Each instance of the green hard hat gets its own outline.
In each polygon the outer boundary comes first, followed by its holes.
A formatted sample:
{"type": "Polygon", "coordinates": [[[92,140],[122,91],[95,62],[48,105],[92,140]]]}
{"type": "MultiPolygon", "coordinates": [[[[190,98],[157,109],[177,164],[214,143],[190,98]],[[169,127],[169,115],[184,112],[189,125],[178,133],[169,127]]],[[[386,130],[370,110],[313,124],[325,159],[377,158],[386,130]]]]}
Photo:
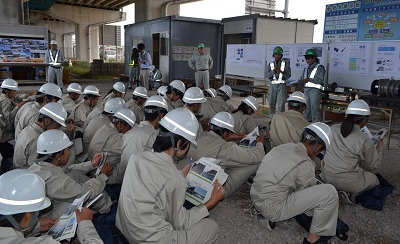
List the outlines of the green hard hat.
{"type": "Polygon", "coordinates": [[[203,43],[201,43],[199,44],[198,45],[199,50],[200,48],[204,48],[205,47],[203,43]]]}
{"type": "Polygon", "coordinates": [[[276,46],[273,51],[273,54],[283,54],[283,50],[282,47],[278,46],[276,46]]]}
{"type": "Polygon", "coordinates": [[[312,48],[308,49],[307,49],[304,55],[305,56],[316,56],[316,57],[318,56],[317,51],[316,49],[312,48]]]}

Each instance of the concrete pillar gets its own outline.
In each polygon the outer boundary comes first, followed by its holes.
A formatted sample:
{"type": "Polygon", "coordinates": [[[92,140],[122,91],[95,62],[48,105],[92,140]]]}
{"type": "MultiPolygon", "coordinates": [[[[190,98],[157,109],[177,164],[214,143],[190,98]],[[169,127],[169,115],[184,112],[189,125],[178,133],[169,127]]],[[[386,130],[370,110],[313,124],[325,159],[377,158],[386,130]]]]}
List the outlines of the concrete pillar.
{"type": "Polygon", "coordinates": [[[74,58],[73,49],[73,45],[72,34],[64,34],[64,40],[63,42],[64,46],[63,51],[65,59],[70,59],[74,58]]]}
{"type": "Polygon", "coordinates": [[[90,30],[90,41],[91,39],[90,45],[91,49],[90,50],[90,56],[92,60],[94,59],[98,59],[100,58],[99,53],[99,26],[92,26],[90,30]]]}
{"type": "Polygon", "coordinates": [[[22,1],[20,0],[11,0],[13,1],[7,0],[0,0],[0,23],[5,24],[9,24],[22,25],[22,18],[23,14],[22,1]]]}
{"type": "MultiPolygon", "coordinates": [[[[153,19],[159,18],[164,16],[164,12],[165,6],[168,2],[173,2],[170,0],[139,0],[135,2],[135,23],[153,19]]],[[[180,13],[180,5],[178,4],[172,4],[168,6],[168,11],[167,15],[179,15],[180,13]]]]}

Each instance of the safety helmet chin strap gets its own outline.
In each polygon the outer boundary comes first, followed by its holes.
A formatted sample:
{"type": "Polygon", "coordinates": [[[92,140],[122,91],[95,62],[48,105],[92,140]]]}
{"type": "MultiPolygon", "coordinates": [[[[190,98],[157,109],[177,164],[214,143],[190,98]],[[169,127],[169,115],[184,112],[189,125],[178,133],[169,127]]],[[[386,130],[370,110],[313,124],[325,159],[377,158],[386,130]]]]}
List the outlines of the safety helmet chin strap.
{"type": "Polygon", "coordinates": [[[39,211],[36,211],[34,214],[34,215],[30,221],[30,222],[27,227],[23,228],[21,227],[20,223],[17,222],[12,215],[5,215],[2,217],[0,217],[0,221],[4,219],[7,219],[14,227],[16,229],[19,231],[23,232],[24,236],[27,236],[28,232],[27,234],[26,232],[33,227],[38,223],[38,219],[39,211]]]}
{"type": "MultiPolygon", "coordinates": [[[[306,139],[311,142],[314,142],[313,153],[318,153],[317,150],[318,144],[320,143],[324,145],[324,143],[320,138],[312,136],[312,135],[307,132],[307,129],[305,129],[302,134],[301,138],[303,138],[300,140],[306,139]]],[[[320,153],[323,155],[325,154],[325,145],[324,148],[320,153]]]]}
{"type": "Polygon", "coordinates": [[[41,114],[40,114],[39,118],[42,119],[45,129],[44,127],[44,131],[47,131],[49,126],[50,126],[54,123],[58,123],[57,122],[53,120],[53,119],[48,116],[41,114]],[[45,122],[45,118],[47,118],[51,119],[51,122],[47,124],[45,122]]]}

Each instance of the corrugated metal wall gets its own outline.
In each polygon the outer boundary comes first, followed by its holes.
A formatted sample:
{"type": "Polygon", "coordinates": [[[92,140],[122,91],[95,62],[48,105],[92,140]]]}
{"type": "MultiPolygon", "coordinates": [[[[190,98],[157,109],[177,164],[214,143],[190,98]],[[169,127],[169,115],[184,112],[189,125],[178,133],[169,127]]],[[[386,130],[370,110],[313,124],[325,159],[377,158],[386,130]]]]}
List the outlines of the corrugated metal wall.
{"type": "Polygon", "coordinates": [[[103,25],[99,27],[99,45],[104,45],[121,46],[121,26],[107,25],[103,25]]]}

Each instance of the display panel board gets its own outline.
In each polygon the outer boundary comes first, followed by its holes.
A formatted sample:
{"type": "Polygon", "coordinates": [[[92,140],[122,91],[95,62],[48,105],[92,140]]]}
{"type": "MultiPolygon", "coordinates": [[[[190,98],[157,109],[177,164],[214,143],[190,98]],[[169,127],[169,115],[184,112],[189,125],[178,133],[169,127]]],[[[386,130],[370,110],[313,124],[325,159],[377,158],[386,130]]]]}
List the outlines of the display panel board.
{"type": "Polygon", "coordinates": [[[48,44],[47,40],[26,39],[20,38],[0,38],[0,62],[44,62],[45,54],[48,49],[48,44]]]}
{"type": "Polygon", "coordinates": [[[233,45],[227,45],[226,60],[226,74],[247,77],[262,79],[265,79],[266,57],[267,52],[266,51],[267,45],[263,44],[237,44],[233,45]]]}

